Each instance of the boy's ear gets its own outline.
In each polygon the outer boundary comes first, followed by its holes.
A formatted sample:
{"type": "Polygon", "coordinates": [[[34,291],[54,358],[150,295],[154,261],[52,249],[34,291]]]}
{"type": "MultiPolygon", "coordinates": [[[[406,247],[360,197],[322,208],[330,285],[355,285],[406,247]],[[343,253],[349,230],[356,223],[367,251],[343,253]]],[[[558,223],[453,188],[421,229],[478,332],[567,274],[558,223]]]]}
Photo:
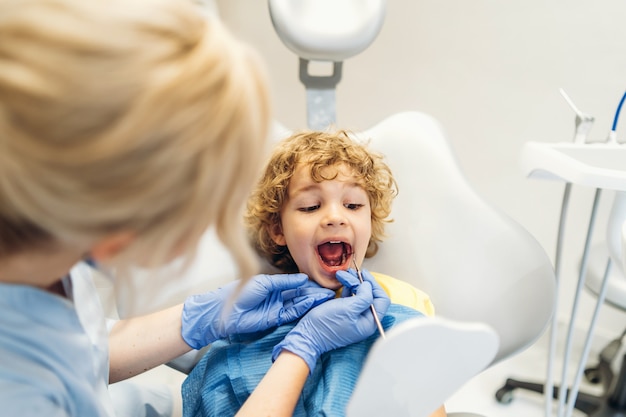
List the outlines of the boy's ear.
{"type": "Polygon", "coordinates": [[[97,261],[102,262],[109,260],[122,251],[132,243],[136,237],[135,233],[127,231],[123,231],[119,232],[116,232],[103,238],[92,246],[90,253],[90,257],[97,261]]]}
{"type": "Polygon", "coordinates": [[[275,243],[280,246],[286,246],[286,240],[280,223],[277,223],[271,226],[267,226],[267,229],[270,236],[274,242],[275,243]]]}

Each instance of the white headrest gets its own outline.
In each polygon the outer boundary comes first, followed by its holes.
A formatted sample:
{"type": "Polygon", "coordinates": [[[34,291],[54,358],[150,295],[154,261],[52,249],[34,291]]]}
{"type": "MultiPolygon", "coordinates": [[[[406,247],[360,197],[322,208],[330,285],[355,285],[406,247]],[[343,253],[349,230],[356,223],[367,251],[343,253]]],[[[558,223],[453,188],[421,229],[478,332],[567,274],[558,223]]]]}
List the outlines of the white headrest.
{"type": "Polygon", "coordinates": [[[385,16],[385,0],[269,0],[268,4],[271,18],[278,35],[286,46],[300,57],[308,60],[340,62],[359,53],[368,47],[378,35],[385,16]]]}

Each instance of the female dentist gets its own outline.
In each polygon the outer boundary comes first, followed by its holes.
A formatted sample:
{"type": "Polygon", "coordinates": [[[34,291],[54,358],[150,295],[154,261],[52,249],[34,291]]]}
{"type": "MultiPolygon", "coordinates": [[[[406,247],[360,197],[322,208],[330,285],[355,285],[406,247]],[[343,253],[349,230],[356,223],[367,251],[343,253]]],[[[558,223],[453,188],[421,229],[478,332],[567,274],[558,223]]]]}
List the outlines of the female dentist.
{"type": "MultiPolygon", "coordinates": [[[[184,303],[150,315],[119,321],[108,335],[96,293],[83,260],[89,259],[122,272],[133,265],[156,267],[192,252],[203,232],[211,225],[237,261],[242,278],[255,275],[254,257],[239,226],[241,210],[257,172],[270,118],[266,80],[257,57],[215,21],[203,17],[189,1],[169,0],[0,0],[0,261],[0,401],[3,416],[114,416],[107,383],[123,380],[232,333],[257,331],[305,316],[308,324],[318,329],[313,335],[299,334],[302,350],[322,352],[364,339],[375,331],[374,320],[363,320],[372,302],[383,315],[389,302],[368,283],[345,282],[357,290],[357,296],[327,301],[333,294],[309,283],[304,275],[271,277],[260,275],[206,294],[189,297],[184,303]],[[360,325],[345,327],[346,320],[360,325]]],[[[239,414],[290,415],[308,370],[298,347],[280,354],[267,376],[239,414]]]]}

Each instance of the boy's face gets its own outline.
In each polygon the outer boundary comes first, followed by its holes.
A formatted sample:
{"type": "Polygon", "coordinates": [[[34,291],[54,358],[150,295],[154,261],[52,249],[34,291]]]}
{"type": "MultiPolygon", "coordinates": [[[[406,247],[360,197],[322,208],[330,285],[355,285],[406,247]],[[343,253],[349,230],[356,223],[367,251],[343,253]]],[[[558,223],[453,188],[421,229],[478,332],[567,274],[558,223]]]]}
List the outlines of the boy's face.
{"type": "Polygon", "coordinates": [[[364,189],[356,183],[354,177],[345,165],[329,167],[330,173],[337,170],[338,176],[334,179],[317,183],[311,178],[309,165],[298,164],[288,187],[288,197],[281,211],[281,225],[270,232],[275,242],[280,245],[287,246],[300,272],[305,273],[321,286],[335,290],[342,286],[335,278],[336,270],[345,270],[353,266],[353,256],[360,267],[363,260],[371,235],[371,210],[368,195],[364,189]]]}

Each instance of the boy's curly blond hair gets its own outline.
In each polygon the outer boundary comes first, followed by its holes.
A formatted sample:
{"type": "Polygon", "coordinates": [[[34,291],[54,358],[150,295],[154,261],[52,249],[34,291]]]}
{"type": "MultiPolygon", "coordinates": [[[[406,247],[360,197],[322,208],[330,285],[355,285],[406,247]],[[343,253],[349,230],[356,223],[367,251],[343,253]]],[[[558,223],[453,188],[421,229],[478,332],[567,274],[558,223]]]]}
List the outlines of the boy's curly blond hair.
{"type": "Polygon", "coordinates": [[[365,258],[373,257],[378,249],[378,244],[384,237],[384,224],[392,221],[389,217],[393,200],[397,194],[398,188],[390,168],[383,161],[383,156],[370,150],[363,144],[351,139],[347,131],[341,130],[335,132],[301,131],[280,142],[269,159],[264,172],[249,200],[244,218],[250,239],[260,255],[274,266],[287,273],[299,272],[287,247],[276,245],[269,232],[274,227],[281,224],[280,212],[288,197],[288,187],[297,165],[303,163],[309,166],[312,179],[317,182],[334,179],[337,174],[337,170],[329,172],[328,167],[336,167],[341,164],[350,168],[357,181],[368,194],[371,207],[372,232],[365,258]]]}

